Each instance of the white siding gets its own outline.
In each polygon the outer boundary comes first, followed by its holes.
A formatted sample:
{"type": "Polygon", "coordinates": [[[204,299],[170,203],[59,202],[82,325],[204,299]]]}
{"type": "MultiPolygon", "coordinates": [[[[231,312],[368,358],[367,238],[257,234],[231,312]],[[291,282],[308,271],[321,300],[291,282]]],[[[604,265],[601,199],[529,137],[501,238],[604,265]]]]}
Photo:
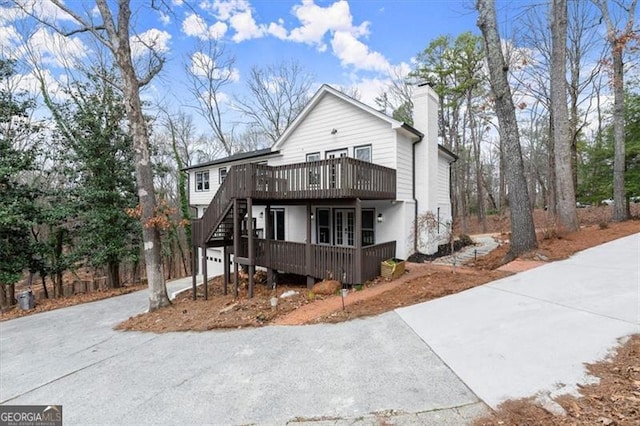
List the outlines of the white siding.
{"type": "Polygon", "coordinates": [[[326,151],[343,148],[347,148],[349,158],[354,156],[353,147],[363,145],[372,145],[372,162],[391,168],[396,168],[396,131],[392,129],[390,124],[351,104],[330,94],[325,94],[315,107],[289,136],[281,148],[281,157],[269,161],[269,165],[277,165],[306,162],[306,154],[319,152],[324,160],[326,151]],[[332,129],[336,129],[335,134],[331,134],[332,129]]]}
{"type": "Polygon", "coordinates": [[[208,205],[215,194],[217,187],[217,168],[212,168],[206,167],[201,169],[189,170],[189,201],[190,205],[208,205]],[[209,179],[210,185],[209,190],[203,191],[196,191],[196,180],[195,176],[197,172],[202,172],[205,171],[209,171],[209,179]]]}
{"type": "Polygon", "coordinates": [[[396,171],[397,187],[397,200],[413,199],[413,144],[406,136],[398,134],[398,139],[396,155],[397,156],[396,161],[397,167],[396,171]]]}
{"type": "Polygon", "coordinates": [[[377,244],[392,241],[396,241],[396,257],[405,259],[414,252],[412,235],[413,231],[413,222],[415,203],[411,200],[398,201],[393,204],[388,202],[375,203],[376,209],[376,213],[383,213],[383,223],[376,223],[375,234],[377,244]]]}
{"type": "Polygon", "coordinates": [[[438,205],[446,204],[450,204],[449,190],[450,192],[450,174],[449,172],[450,168],[449,163],[446,158],[440,155],[438,161],[438,182],[437,199],[438,205]]]}

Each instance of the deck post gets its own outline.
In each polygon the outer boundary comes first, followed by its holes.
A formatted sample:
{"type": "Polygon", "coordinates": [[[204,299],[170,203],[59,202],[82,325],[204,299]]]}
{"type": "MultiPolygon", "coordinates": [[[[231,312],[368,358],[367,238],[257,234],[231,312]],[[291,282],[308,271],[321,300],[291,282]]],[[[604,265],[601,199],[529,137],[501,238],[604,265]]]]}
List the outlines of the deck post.
{"type": "Polygon", "coordinates": [[[355,257],[354,261],[355,265],[355,271],[354,278],[355,284],[362,284],[363,257],[362,254],[362,205],[360,198],[356,198],[355,203],[355,233],[354,237],[355,241],[355,257]]]}
{"type": "Polygon", "coordinates": [[[228,291],[228,287],[230,276],[230,266],[229,264],[230,260],[229,247],[226,245],[224,245],[223,250],[223,292],[224,295],[227,295],[228,291]]]}
{"type": "Polygon", "coordinates": [[[239,206],[239,202],[236,197],[233,201],[233,233],[234,273],[234,297],[237,298],[238,296],[239,283],[238,264],[237,259],[239,256],[240,252],[241,232],[240,227],[239,206]]]}
{"type": "Polygon", "coordinates": [[[197,284],[197,270],[198,246],[192,243],[192,254],[191,258],[192,276],[192,296],[193,300],[196,300],[197,284]]]}
{"type": "Polygon", "coordinates": [[[248,268],[248,297],[253,298],[254,288],[255,260],[255,242],[253,224],[253,205],[252,198],[248,196],[247,201],[247,220],[248,254],[249,263],[248,268]]]}
{"type": "Polygon", "coordinates": [[[312,212],[311,203],[307,201],[306,210],[306,235],[305,256],[306,268],[307,282],[307,286],[310,290],[313,286],[316,281],[312,275],[312,267],[311,244],[311,216],[312,212]]]}
{"type": "Polygon", "coordinates": [[[267,269],[267,282],[270,287],[273,282],[274,277],[271,260],[271,255],[270,246],[272,231],[271,231],[273,224],[271,220],[271,205],[268,203],[265,208],[265,220],[264,224],[265,232],[264,248],[265,252],[265,261],[267,269]]]}
{"type": "Polygon", "coordinates": [[[203,284],[204,294],[205,300],[208,300],[208,274],[207,265],[208,261],[207,256],[207,246],[205,242],[203,242],[201,247],[202,253],[202,264],[203,280],[203,284]]]}

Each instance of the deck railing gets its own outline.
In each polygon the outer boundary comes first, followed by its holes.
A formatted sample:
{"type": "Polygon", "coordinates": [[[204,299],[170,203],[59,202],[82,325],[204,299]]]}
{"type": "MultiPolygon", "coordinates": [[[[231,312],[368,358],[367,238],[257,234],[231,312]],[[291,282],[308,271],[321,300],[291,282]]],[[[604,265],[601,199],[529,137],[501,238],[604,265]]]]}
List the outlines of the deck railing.
{"type": "MultiPolygon", "coordinates": [[[[350,284],[358,283],[355,276],[357,257],[357,250],[353,247],[332,246],[311,244],[311,254],[310,275],[318,279],[331,278],[350,284]]],[[[256,250],[255,257],[256,265],[296,274],[307,275],[306,252],[306,243],[272,240],[256,239],[256,250]]],[[[372,279],[380,275],[380,262],[395,256],[396,241],[362,247],[362,282],[372,279]]],[[[248,258],[246,237],[243,237],[240,256],[248,258]]]]}
{"type": "Polygon", "coordinates": [[[396,193],[396,171],[379,165],[346,157],[318,161],[277,166],[271,166],[254,164],[246,165],[255,170],[246,170],[251,176],[253,185],[250,196],[259,199],[302,199],[353,198],[372,199],[395,199],[396,193]]]}

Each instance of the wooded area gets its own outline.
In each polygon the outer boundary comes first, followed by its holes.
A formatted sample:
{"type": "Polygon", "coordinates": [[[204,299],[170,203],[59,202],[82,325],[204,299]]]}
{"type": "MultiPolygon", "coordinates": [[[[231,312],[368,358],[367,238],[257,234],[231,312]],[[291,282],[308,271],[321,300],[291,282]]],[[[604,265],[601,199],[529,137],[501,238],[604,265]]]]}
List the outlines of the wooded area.
{"type": "MultiPolygon", "coordinates": [[[[190,213],[184,167],[239,152],[271,146],[305,105],[319,81],[297,61],[256,65],[243,82],[247,93],[225,101],[222,92],[234,78],[233,59],[220,41],[197,45],[184,63],[184,83],[192,98],[192,109],[176,107],[166,100],[153,102],[140,94],[162,72],[166,57],[150,43],[141,57],[132,53],[131,5],[138,13],[167,7],[164,2],[96,1],[97,15],[81,15],[59,0],[51,2],[72,17],[64,28],[17,1],[14,6],[25,11],[25,38],[44,27],[68,39],[79,37],[94,44],[99,55],[78,62],[69,57],[67,80],[58,82],[62,93],[53,91],[42,53],[27,43],[18,61],[9,51],[0,53],[0,303],[3,308],[15,303],[15,283],[39,278],[50,297],[61,297],[64,276],[82,270],[106,277],[111,288],[148,279],[151,310],[168,305],[164,280],[190,274],[190,213]],[[27,74],[37,77],[40,93],[26,92],[21,80],[27,74]],[[232,110],[246,118],[242,124],[229,117],[232,110]],[[198,129],[197,121],[205,122],[208,129],[198,129]]],[[[439,96],[438,131],[443,145],[460,156],[452,171],[452,198],[454,217],[464,234],[471,216],[483,225],[491,214],[511,215],[513,256],[536,246],[531,209],[545,209],[558,230],[577,229],[576,207],[612,203],[614,221],[629,218],[629,202],[640,201],[640,85],[637,60],[640,41],[635,15],[637,0],[550,1],[524,7],[518,18],[516,34],[499,34],[493,1],[477,0],[478,30],[426,40],[409,76],[390,72],[389,83],[376,99],[377,109],[411,125],[411,90],[415,83],[428,81],[439,96]]],[[[342,88],[351,96],[359,98],[357,90],[342,88]]]]}

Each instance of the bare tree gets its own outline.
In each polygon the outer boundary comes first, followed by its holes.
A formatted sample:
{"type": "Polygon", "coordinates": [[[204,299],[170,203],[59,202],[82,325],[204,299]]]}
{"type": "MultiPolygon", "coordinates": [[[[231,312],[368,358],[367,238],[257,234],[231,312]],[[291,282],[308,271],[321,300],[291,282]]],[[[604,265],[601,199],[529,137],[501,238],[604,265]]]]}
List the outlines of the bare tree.
{"type": "Polygon", "coordinates": [[[397,120],[413,126],[413,116],[412,118],[413,108],[412,95],[415,84],[412,84],[410,77],[402,75],[399,68],[396,68],[391,71],[388,84],[382,89],[376,98],[375,101],[380,110],[397,120]]]}
{"type": "Polygon", "coordinates": [[[500,128],[499,133],[503,142],[506,167],[506,177],[510,207],[511,227],[511,245],[507,258],[513,258],[523,253],[537,248],[537,242],[524,171],[514,104],[507,76],[508,71],[501,48],[501,43],[497,27],[495,5],[494,0],[478,0],[476,5],[479,15],[477,24],[483,34],[488,65],[490,82],[494,97],[495,106],[500,128]]]}
{"type": "Polygon", "coordinates": [[[189,55],[189,62],[185,67],[189,83],[189,89],[196,100],[195,108],[206,121],[214,135],[215,141],[221,148],[227,156],[233,154],[235,150],[233,134],[233,128],[229,129],[229,123],[225,122],[225,101],[228,97],[222,90],[234,81],[237,72],[234,68],[235,59],[225,54],[224,46],[214,39],[210,39],[206,43],[202,44],[198,50],[189,55]]]}
{"type": "Polygon", "coordinates": [[[635,33],[633,29],[637,0],[632,0],[625,5],[623,1],[612,1],[627,12],[627,21],[622,31],[616,27],[609,11],[609,2],[605,0],[592,0],[601,12],[606,28],[606,39],[611,48],[612,62],[612,83],[614,95],[613,117],[614,139],[614,156],[613,189],[614,202],[612,220],[617,221],[628,220],[628,211],[626,207],[625,188],[625,134],[624,111],[624,64],[623,59],[625,48],[635,33]]]}
{"type": "Polygon", "coordinates": [[[569,114],[567,103],[566,63],[567,53],[567,0],[552,0],[551,27],[552,48],[551,57],[551,107],[553,122],[553,138],[555,162],[557,221],[563,230],[572,232],[579,229],[579,224],[577,216],[575,196],[571,163],[571,144],[569,114]]]}
{"type": "Polygon", "coordinates": [[[133,144],[137,189],[141,209],[142,235],[144,246],[144,254],[149,291],[149,310],[153,311],[170,304],[162,271],[161,245],[160,232],[154,224],[156,213],[156,199],[154,186],[152,164],[150,159],[148,130],[140,96],[140,90],[149,83],[161,70],[165,60],[151,45],[147,43],[148,53],[143,71],[139,72],[141,62],[134,60],[131,43],[132,33],[130,0],[119,0],[115,3],[104,0],[95,0],[99,16],[94,15],[91,10],[78,11],[61,0],[51,0],[52,4],[69,16],[74,28],[67,28],[53,17],[38,15],[26,5],[21,2],[15,2],[17,6],[41,23],[59,33],[69,37],[80,34],[89,34],[111,52],[122,79],[121,89],[126,100],[125,107],[133,144]]]}
{"type": "Polygon", "coordinates": [[[308,72],[296,61],[290,61],[268,66],[265,68],[253,67],[247,81],[249,95],[243,98],[236,98],[235,103],[236,109],[246,115],[249,119],[249,125],[260,129],[271,143],[275,143],[302,110],[308,101],[311,88],[314,80],[312,75],[308,72]]]}

